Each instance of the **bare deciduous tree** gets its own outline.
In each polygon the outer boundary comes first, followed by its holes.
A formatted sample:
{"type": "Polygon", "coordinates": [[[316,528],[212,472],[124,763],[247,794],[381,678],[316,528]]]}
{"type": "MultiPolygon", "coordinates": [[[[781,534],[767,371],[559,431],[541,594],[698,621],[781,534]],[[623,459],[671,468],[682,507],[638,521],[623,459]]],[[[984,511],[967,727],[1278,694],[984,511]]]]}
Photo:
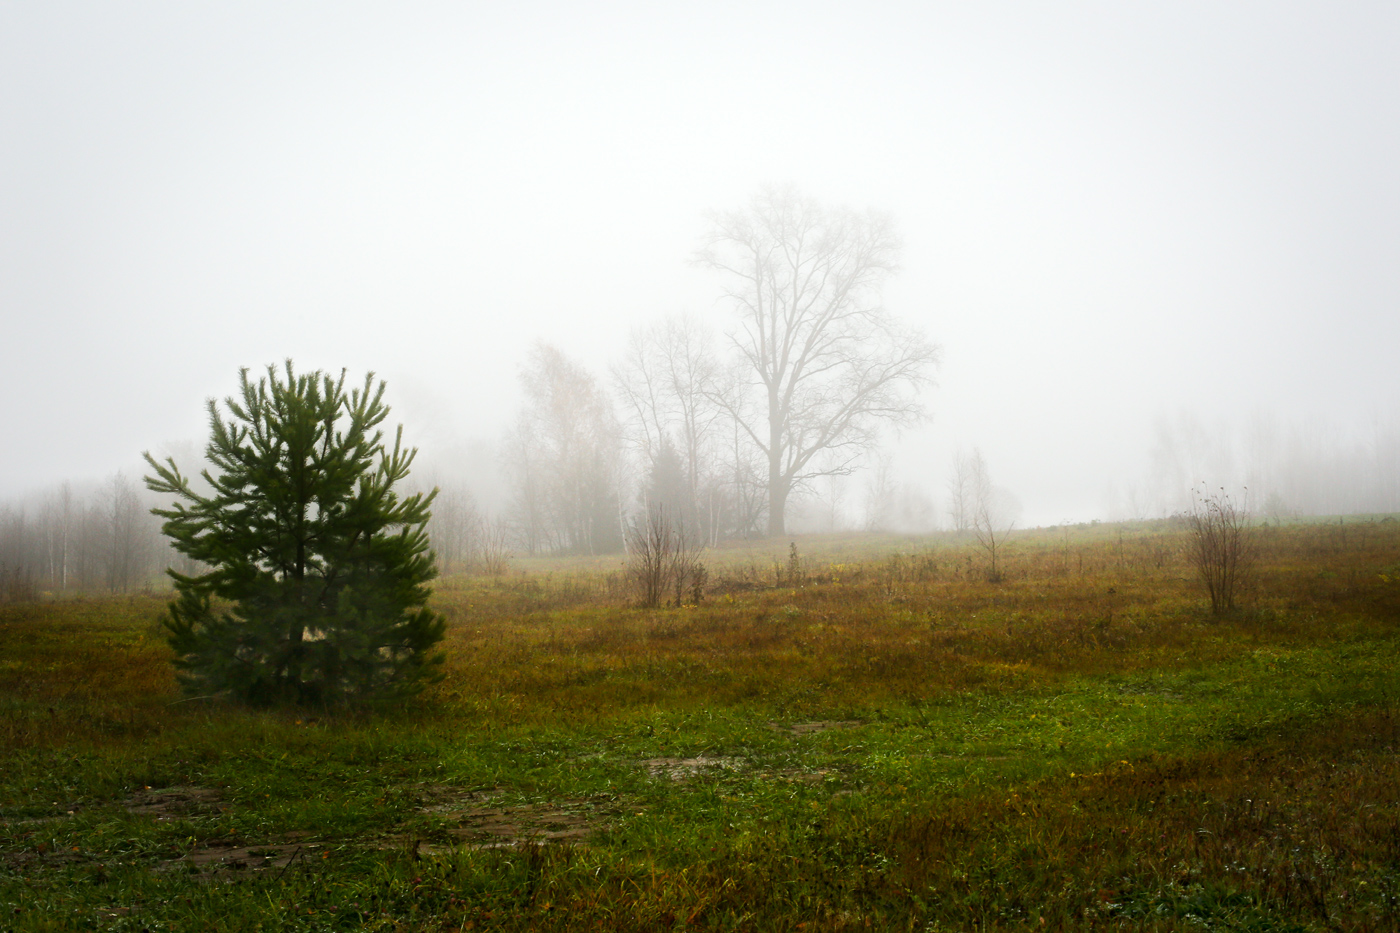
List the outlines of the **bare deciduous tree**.
{"type": "Polygon", "coordinates": [[[710,334],[691,317],[677,316],[651,327],[634,331],[624,358],[613,369],[613,377],[625,414],[625,429],[631,447],[643,462],[644,471],[654,474],[660,460],[673,454],[679,459],[685,502],[671,502],[687,525],[701,531],[704,540],[712,544],[732,528],[734,493],[728,478],[732,472],[724,462],[725,412],[714,403],[713,383],[718,366],[710,334]]]}
{"type": "Polygon", "coordinates": [[[887,531],[892,527],[897,491],[890,457],[886,454],[877,458],[871,474],[867,477],[864,526],[866,531],[887,531]]]}
{"type": "Polygon", "coordinates": [[[971,459],[960,451],[953,456],[952,471],[947,484],[948,498],[948,515],[953,532],[964,533],[970,530],[975,509],[975,497],[970,474],[971,459]]]}
{"type": "Polygon", "coordinates": [[[48,566],[48,577],[59,594],[65,592],[68,587],[69,563],[71,548],[71,532],[74,519],[74,499],[71,484],[65,480],[44,504],[48,566]]]}
{"type": "Polygon", "coordinates": [[[103,520],[103,561],[107,587],[112,592],[125,592],[133,586],[146,581],[151,571],[152,531],[155,524],[143,503],[137,487],[124,473],[118,472],[106,482],[100,496],[100,508],[103,520]]]}
{"type": "Polygon", "coordinates": [[[477,508],[475,497],[465,488],[436,484],[439,491],[433,503],[432,515],[427,528],[440,571],[444,575],[473,570],[478,560],[481,533],[486,521],[477,508]]]}
{"type": "Polygon", "coordinates": [[[873,444],[879,425],[908,425],[924,415],[917,391],[929,384],[938,350],[920,334],[898,325],[879,304],[881,285],[896,267],[900,244],[888,218],[878,213],[828,208],[787,188],[762,191],[746,210],[718,216],[697,260],[727,277],[726,295],[739,312],[740,326],[729,337],[742,362],[730,385],[716,390],[713,395],[761,451],[767,464],[768,534],[782,535],[787,499],[793,488],[816,476],[851,472],[858,457],[873,444]],[[812,460],[823,451],[830,457],[817,467],[812,460]]]}
{"type": "Polygon", "coordinates": [[[147,512],[147,503],[139,488],[121,472],[82,495],[67,481],[14,508],[0,505],[0,575],[8,582],[0,584],[12,597],[21,591],[28,594],[108,591],[117,592],[152,583],[153,575],[171,555],[160,536],[158,523],[147,512]]]}
{"type": "Polygon", "coordinates": [[[722,412],[713,402],[711,387],[718,366],[709,334],[692,318],[677,315],[649,328],[634,331],[622,362],[613,368],[613,377],[627,411],[631,436],[650,465],[667,442],[674,446],[684,465],[692,498],[698,498],[698,489],[714,458],[715,428],[722,412]]]}
{"type": "Polygon", "coordinates": [[[663,458],[678,456],[685,489],[684,503],[669,499],[671,509],[711,547],[723,537],[758,534],[765,506],[764,464],[757,463],[757,450],[742,427],[720,401],[733,381],[726,378],[708,331],[695,320],[680,314],[652,327],[634,331],[626,353],[612,372],[624,415],[624,429],[631,451],[641,460],[641,475],[654,477],[663,458]]]}

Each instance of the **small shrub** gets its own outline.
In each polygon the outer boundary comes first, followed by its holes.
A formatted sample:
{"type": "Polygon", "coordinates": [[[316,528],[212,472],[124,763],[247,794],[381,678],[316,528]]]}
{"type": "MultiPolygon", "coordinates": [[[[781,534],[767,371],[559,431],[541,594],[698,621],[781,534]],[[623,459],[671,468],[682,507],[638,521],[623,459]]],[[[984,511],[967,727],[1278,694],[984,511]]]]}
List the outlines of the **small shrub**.
{"type": "Polygon", "coordinates": [[[478,548],[478,567],[483,574],[498,578],[506,573],[511,555],[509,544],[509,527],[503,519],[481,521],[478,548]]]}
{"type": "Polygon", "coordinates": [[[1189,532],[1188,556],[1208,594],[1213,614],[1219,615],[1234,609],[1238,598],[1251,580],[1256,554],[1255,544],[1249,524],[1249,513],[1244,504],[1237,503],[1223,489],[1211,495],[1193,493],[1193,510],[1186,516],[1189,532]]]}
{"type": "Polygon", "coordinates": [[[683,605],[688,595],[691,603],[698,604],[703,594],[703,588],[708,579],[708,571],[701,560],[702,547],[696,536],[688,531],[681,522],[674,521],[663,506],[654,506],[642,515],[635,517],[628,528],[627,539],[630,555],[628,573],[641,606],[654,607],[661,605],[670,594],[676,607],[683,605]]]}
{"type": "Polygon", "coordinates": [[[795,542],[790,542],[789,555],[785,570],[779,568],[775,574],[777,586],[783,586],[796,587],[804,585],[807,581],[804,567],[795,542]]]}

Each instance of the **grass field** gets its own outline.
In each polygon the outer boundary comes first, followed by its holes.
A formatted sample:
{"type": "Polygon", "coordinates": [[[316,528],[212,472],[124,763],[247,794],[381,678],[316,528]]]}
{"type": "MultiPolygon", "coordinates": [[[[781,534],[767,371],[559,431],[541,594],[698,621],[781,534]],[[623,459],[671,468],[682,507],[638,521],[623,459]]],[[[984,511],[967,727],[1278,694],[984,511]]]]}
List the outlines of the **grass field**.
{"type": "Polygon", "coordinates": [[[914,930],[1400,930],[1400,521],[1348,521],[1258,529],[1261,562],[1244,610],[1214,619],[1183,558],[1181,532],[1164,523],[1027,532],[1008,547],[1004,582],[987,584],[979,552],[956,539],[798,538],[795,565],[786,541],[711,554],[711,587],[701,605],[645,611],[630,605],[619,559],[518,562],[504,578],[442,580],[433,600],[449,620],[447,678],[410,704],[360,715],[246,711],[179,696],[159,628],[161,595],[0,605],[0,930],[914,930]]]}

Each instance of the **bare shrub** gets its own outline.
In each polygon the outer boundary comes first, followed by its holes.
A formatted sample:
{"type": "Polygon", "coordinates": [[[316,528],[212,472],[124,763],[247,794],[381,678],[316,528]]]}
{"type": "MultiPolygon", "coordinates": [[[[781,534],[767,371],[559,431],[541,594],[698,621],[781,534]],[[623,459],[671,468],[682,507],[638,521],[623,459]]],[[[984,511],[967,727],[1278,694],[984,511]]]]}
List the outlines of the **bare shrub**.
{"type": "Polygon", "coordinates": [[[680,545],[675,552],[672,565],[671,583],[673,588],[675,604],[678,607],[686,603],[697,605],[701,602],[704,588],[708,580],[708,570],[701,560],[702,549],[694,535],[683,534],[679,537],[680,545]]]}
{"type": "Polygon", "coordinates": [[[1223,489],[1208,495],[1202,490],[1193,490],[1193,508],[1185,517],[1190,534],[1187,554],[1209,595],[1212,613],[1218,616],[1235,608],[1237,599],[1251,581],[1257,552],[1249,523],[1248,503],[1237,503],[1223,489]]]}
{"type": "Polygon", "coordinates": [[[666,590],[666,569],[670,561],[670,550],[672,543],[671,529],[662,509],[655,509],[634,518],[628,528],[628,544],[630,555],[628,570],[641,606],[652,607],[658,606],[666,590]]]}
{"type": "Polygon", "coordinates": [[[510,543],[510,529],[508,523],[502,519],[489,520],[483,519],[480,523],[478,531],[477,550],[478,565],[482,573],[494,577],[499,577],[505,574],[511,556],[510,543]]]}
{"type": "Polygon", "coordinates": [[[671,595],[677,608],[687,602],[699,603],[709,573],[702,561],[703,546],[697,535],[686,528],[683,522],[675,520],[663,506],[654,506],[632,520],[628,527],[628,542],[630,554],[628,573],[640,604],[647,607],[661,606],[671,595]]]}
{"type": "Polygon", "coordinates": [[[788,560],[785,568],[775,566],[775,585],[795,587],[803,586],[807,581],[807,574],[795,543],[790,541],[788,560]]]}

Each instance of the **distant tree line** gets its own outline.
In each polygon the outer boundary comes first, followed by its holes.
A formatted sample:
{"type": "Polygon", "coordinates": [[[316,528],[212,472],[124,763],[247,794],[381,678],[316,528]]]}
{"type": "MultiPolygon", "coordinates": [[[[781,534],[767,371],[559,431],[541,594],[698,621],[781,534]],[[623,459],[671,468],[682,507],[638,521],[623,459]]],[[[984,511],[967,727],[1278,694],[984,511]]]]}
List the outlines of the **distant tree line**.
{"type": "MultiPolygon", "coordinates": [[[[713,331],[692,318],[678,317],[638,330],[608,376],[600,378],[550,344],[536,345],[522,371],[525,403],[504,444],[500,462],[510,484],[509,501],[488,516],[458,484],[443,483],[427,530],[444,572],[500,572],[506,552],[604,554],[625,550],[636,517],[659,513],[684,533],[686,545],[711,546],[728,537],[785,534],[789,502],[824,481],[834,493],[876,445],[880,430],[915,423],[924,415],[919,392],[930,384],[938,349],[883,310],[882,284],[896,269],[901,244],[887,215],[826,206],[787,188],[763,190],[742,210],[715,215],[694,261],[716,273],[732,315],[724,331],[713,331]]],[[[124,591],[148,582],[173,559],[136,484],[119,475],[88,497],[76,497],[66,486],[41,501],[0,511],[0,573],[13,592],[124,591]]],[[[901,508],[888,495],[873,524],[887,524],[901,508]]]]}
{"type": "Polygon", "coordinates": [[[160,521],[150,514],[149,496],[126,473],[118,472],[94,489],[79,493],[69,481],[22,501],[0,506],[0,600],[30,599],[41,594],[123,593],[151,585],[167,566],[181,564],[160,533],[160,521]]]}
{"type": "Polygon", "coordinates": [[[502,518],[492,519],[478,507],[475,497],[470,491],[456,485],[441,486],[432,506],[432,516],[428,525],[428,533],[442,574],[469,573],[500,575],[505,571],[512,544],[510,528],[502,518]]]}
{"type": "Polygon", "coordinates": [[[1132,519],[1191,512],[1193,490],[1203,484],[1210,488],[1224,487],[1239,491],[1250,512],[1260,519],[1275,520],[1307,515],[1400,513],[1400,410],[1375,418],[1364,430],[1348,432],[1323,420],[1286,422],[1261,412],[1244,420],[1207,423],[1189,413],[1157,420],[1148,471],[1143,481],[1120,492],[1114,508],[1115,517],[1132,519]]]}

